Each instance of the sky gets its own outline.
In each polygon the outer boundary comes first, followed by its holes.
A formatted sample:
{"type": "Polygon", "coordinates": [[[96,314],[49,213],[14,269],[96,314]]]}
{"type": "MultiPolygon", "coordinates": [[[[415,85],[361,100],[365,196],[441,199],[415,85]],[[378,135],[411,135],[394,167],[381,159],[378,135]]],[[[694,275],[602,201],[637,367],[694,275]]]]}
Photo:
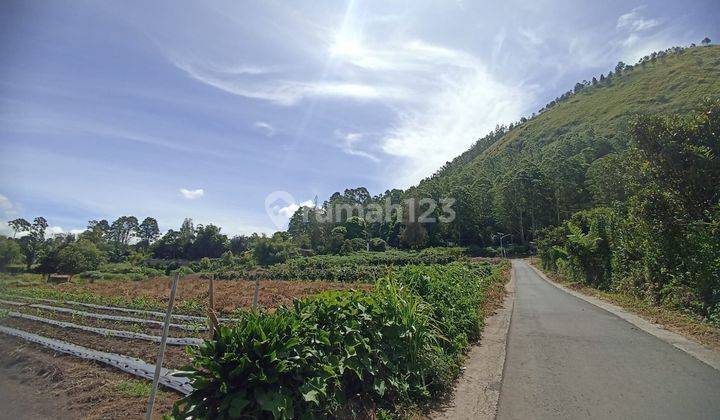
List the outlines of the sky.
{"type": "Polygon", "coordinates": [[[508,124],[532,113],[579,81],[610,71],[619,60],[632,63],[649,52],[698,42],[706,36],[720,40],[720,2],[634,1],[350,1],[4,1],[0,15],[0,233],[8,233],[4,220],[45,216],[54,233],[83,231],[89,219],[114,219],[122,215],[157,218],[162,230],[177,229],[186,216],[201,224],[215,223],[230,235],[274,231],[283,226],[294,209],[318,196],[320,203],[335,191],[364,186],[374,195],[391,188],[406,188],[427,177],[499,124],[508,124]]]}

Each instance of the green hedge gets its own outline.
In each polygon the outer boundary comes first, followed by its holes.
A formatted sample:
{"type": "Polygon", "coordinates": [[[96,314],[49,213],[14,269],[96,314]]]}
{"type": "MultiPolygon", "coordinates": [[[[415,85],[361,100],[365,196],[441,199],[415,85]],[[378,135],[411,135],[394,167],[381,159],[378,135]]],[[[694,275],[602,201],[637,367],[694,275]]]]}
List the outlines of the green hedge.
{"type": "Polygon", "coordinates": [[[385,252],[358,252],[343,256],[335,255],[327,255],[295,258],[279,264],[275,264],[265,268],[243,268],[218,270],[215,274],[218,279],[236,279],[317,280],[344,281],[372,281],[388,275],[398,266],[425,264],[448,264],[465,258],[465,248],[429,248],[418,252],[393,250],[385,252]]]}
{"type": "Polygon", "coordinates": [[[482,324],[481,305],[486,287],[501,280],[502,265],[496,266],[455,263],[442,266],[407,267],[391,277],[380,279],[372,292],[347,291],[326,293],[295,301],[292,307],[279,309],[272,313],[245,312],[234,328],[221,327],[212,339],[193,351],[193,364],[189,369],[194,391],[176,404],[174,415],[179,418],[314,418],[335,415],[341,409],[366,406],[372,402],[379,407],[391,408],[398,404],[414,404],[426,402],[451,388],[469,341],[479,338],[482,324]]]}
{"type": "Polygon", "coordinates": [[[132,280],[136,281],[154,277],[164,276],[164,271],[145,266],[140,266],[127,263],[110,263],[100,265],[97,270],[81,272],[76,276],[80,278],[95,280],[132,280]]]}

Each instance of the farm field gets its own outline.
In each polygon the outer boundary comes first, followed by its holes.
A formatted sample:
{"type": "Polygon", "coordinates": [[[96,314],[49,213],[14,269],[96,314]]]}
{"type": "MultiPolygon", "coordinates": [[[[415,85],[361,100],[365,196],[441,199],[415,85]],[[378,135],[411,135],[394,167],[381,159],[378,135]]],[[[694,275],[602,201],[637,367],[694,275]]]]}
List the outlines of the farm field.
{"type": "MultiPolygon", "coordinates": [[[[154,365],[159,342],[145,339],[108,335],[117,333],[143,335],[157,339],[162,333],[158,314],[152,312],[166,308],[170,284],[168,278],[155,278],[136,282],[109,281],[51,284],[38,283],[24,286],[3,285],[0,291],[0,326],[28,332],[95,350],[132,357],[154,365]]],[[[3,334],[0,367],[7,390],[25,386],[30,390],[43,389],[30,395],[38,399],[30,407],[62,410],[70,419],[81,415],[90,418],[135,418],[143,416],[151,382],[122,372],[112,367],[67,355],[3,334]],[[48,395],[52,395],[51,403],[46,403],[48,395]],[[83,390],[82,397],[73,392],[83,390]]],[[[187,339],[195,344],[211,337],[206,324],[194,317],[203,317],[208,297],[208,280],[192,277],[180,280],[175,312],[169,334],[171,338],[187,339]]],[[[260,282],[259,307],[265,310],[273,310],[280,305],[291,305],[293,300],[325,291],[368,289],[370,285],[361,283],[345,284],[337,282],[307,281],[301,282],[264,280],[260,282]]],[[[215,285],[215,300],[218,313],[225,315],[251,307],[255,282],[216,280],[215,285]]],[[[166,349],[163,367],[178,370],[192,361],[184,346],[170,342],[166,349]]],[[[158,418],[170,412],[173,404],[182,394],[165,388],[158,398],[155,414],[158,418]]],[[[11,393],[6,393],[4,398],[12,398],[11,393]]]]}
{"type": "MultiPolygon", "coordinates": [[[[89,418],[142,417],[150,387],[150,381],[121,371],[115,366],[84,359],[6,334],[16,331],[29,333],[96,351],[139,359],[150,365],[155,364],[162,319],[159,312],[166,305],[170,284],[166,277],[138,281],[84,281],[54,285],[40,283],[20,285],[6,280],[0,290],[0,328],[4,329],[0,369],[7,389],[32,389],[30,400],[37,398],[36,410],[61,410],[72,419],[80,415],[89,418]],[[76,390],[84,390],[80,397],[76,390]],[[47,395],[54,395],[48,402],[47,395]]],[[[427,309],[435,310],[434,319],[444,321],[442,316],[454,317],[452,336],[459,335],[464,338],[445,343],[448,359],[439,366],[451,381],[467,345],[478,338],[484,310],[490,310],[503,295],[482,277],[503,270],[503,264],[490,264],[482,261],[430,266],[407,265],[394,280],[404,289],[416,291],[412,295],[424,294],[427,301],[437,301],[427,309]],[[473,288],[456,287],[456,298],[467,293],[465,304],[477,306],[459,317],[444,307],[453,292],[445,296],[436,283],[429,290],[428,275],[440,281],[445,270],[471,282],[473,288]]],[[[282,315],[275,315],[276,308],[283,307],[282,314],[290,313],[296,305],[312,307],[320,302],[330,304],[331,313],[342,313],[345,309],[332,306],[337,302],[372,304],[373,299],[390,297],[379,283],[311,281],[261,280],[259,293],[260,319],[270,320],[282,315]]],[[[180,370],[198,360],[202,361],[207,348],[203,345],[192,355],[188,348],[196,348],[204,340],[216,341],[203,318],[208,296],[208,280],[193,276],[180,280],[176,302],[178,310],[173,313],[163,369],[180,370]]],[[[215,280],[215,300],[225,334],[240,334],[240,329],[247,330],[257,316],[251,312],[255,281],[215,280]]],[[[154,416],[158,418],[171,412],[173,404],[187,393],[162,386],[154,416]]],[[[398,398],[395,402],[406,408],[428,403],[428,391],[421,397],[398,398]]],[[[322,411],[342,409],[327,403],[322,411]]],[[[502,285],[503,276],[506,272],[493,280],[502,285]]],[[[369,401],[359,400],[352,403],[364,406],[369,401]]],[[[393,410],[395,406],[386,404],[383,410],[393,410]]],[[[248,391],[243,387],[228,393],[248,391]]],[[[14,398],[9,392],[4,398],[14,398]]]]}
{"type": "MultiPolygon", "coordinates": [[[[167,306],[171,279],[166,277],[137,281],[103,281],[75,283],[64,283],[57,285],[40,284],[30,287],[11,287],[6,289],[10,293],[31,297],[56,298],[94,303],[116,304],[110,306],[124,306],[163,311],[167,306]]],[[[329,290],[368,289],[368,285],[361,282],[351,284],[332,281],[320,281],[260,280],[259,306],[270,309],[291,303],[293,298],[302,297],[329,290]]],[[[215,280],[215,310],[222,314],[228,314],[239,308],[247,308],[252,305],[255,283],[250,281],[234,280],[215,280]]],[[[176,311],[183,313],[203,313],[208,299],[208,280],[195,275],[183,277],[178,286],[176,311]]]]}

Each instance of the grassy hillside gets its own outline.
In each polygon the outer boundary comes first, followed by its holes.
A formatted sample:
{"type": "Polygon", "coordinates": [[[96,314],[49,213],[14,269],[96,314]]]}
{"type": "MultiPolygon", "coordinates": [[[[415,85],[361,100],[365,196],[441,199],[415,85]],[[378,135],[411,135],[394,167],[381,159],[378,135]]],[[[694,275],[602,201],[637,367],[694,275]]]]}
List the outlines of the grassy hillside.
{"type": "Polygon", "coordinates": [[[696,109],[706,100],[720,98],[720,46],[703,46],[670,51],[660,54],[656,59],[632,66],[604,81],[586,85],[575,94],[570,94],[540,114],[528,120],[480,139],[474,146],[433,175],[405,193],[409,196],[459,196],[457,207],[459,221],[448,226],[429,227],[431,240],[472,243],[498,229],[515,234],[522,242],[535,229],[560,222],[574,212],[595,205],[587,184],[587,171],[598,159],[621,152],[628,147],[626,128],[632,116],[644,114],[683,114],[696,109]],[[474,231],[467,226],[481,225],[480,231],[474,231]]]}

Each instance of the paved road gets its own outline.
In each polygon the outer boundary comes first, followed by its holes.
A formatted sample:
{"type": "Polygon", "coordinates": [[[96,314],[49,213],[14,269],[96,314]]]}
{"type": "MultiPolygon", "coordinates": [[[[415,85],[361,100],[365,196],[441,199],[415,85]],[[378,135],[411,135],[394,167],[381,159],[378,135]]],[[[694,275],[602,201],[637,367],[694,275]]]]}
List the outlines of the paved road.
{"type": "Polygon", "coordinates": [[[525,262],[517,260],[512,262],[516,279],[516,297],[509,333],[505,369],[499,401],[498,419],[591,418],[616,419],[720,419],[720,373],[685,353],[641,330],[612,314],[562,291],[544,281],[525,262]]]}

